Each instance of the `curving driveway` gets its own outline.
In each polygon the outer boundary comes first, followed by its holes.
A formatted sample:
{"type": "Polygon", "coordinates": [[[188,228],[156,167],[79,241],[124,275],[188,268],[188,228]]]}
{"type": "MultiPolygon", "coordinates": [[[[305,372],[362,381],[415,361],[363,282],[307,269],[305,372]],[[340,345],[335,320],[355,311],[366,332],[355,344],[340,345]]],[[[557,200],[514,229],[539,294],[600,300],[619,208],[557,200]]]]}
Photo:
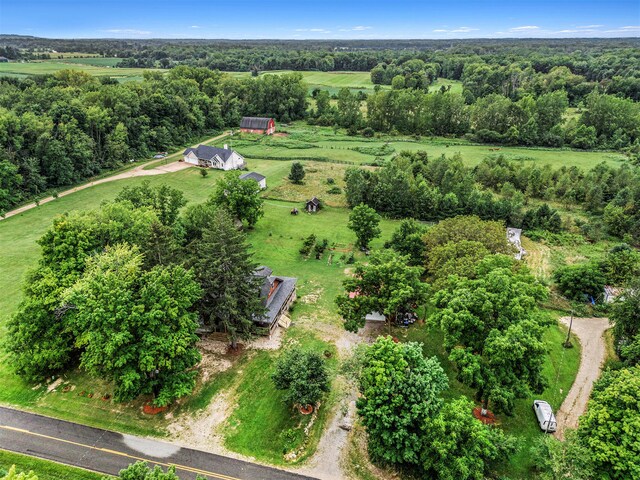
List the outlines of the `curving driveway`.
{"type": "MultiPolygon", "coordinates": [[[[159,175],[173,172],[188,168],[192,165],[176,161],[168,164],[159,165],[153,168],[146,170],[144,169],[150,164],[157,163],[158,159],[151,162],[146,162],[130,170],[87,183],[59,193],[57,197],[62,197],[87,188],[104,183],[133,177],[159,175]]],[[[39,206],[34,202],[7,212],[4,216],[5,219],[39,206]]],[[[201,142],[203,144],[212,142],[228,136],[229,132],[224,133],[201,142]]],[[[168,156],[163,160],[177,159],[182,155],[181,150],[168,156]]],[[[50,196],[40,200],[39,204],[47,203],[54,200],[54,197],[50,196]]],[[[0,221],[4,218],[0,217],[0,221]]]]}
{"type": "MultiPolygon", "coordinates": [[[[568,394],[556,415],[558,426],[555,436],[560,439],[564,440],[564,430],[568,428],[575,429],[578,425],[578,419],[586,410],[588,400],[594,383],[599,377],[606,354],[606,346],[603,333],[610,327],[609,318],[583,318],[573,317],[572,331],[579,339],[581,346],[580,366],[573,384],[568,394]]],[[[559,320],[568,327],[570,322],[570,317],[563,317],[559,320]]]]}

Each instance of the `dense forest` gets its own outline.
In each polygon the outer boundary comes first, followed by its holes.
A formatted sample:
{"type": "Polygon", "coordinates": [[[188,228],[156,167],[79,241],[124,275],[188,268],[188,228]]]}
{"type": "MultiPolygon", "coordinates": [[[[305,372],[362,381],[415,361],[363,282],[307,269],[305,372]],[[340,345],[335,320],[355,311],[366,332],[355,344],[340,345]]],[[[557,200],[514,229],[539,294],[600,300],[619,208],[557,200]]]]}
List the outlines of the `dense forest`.
{"type": "Polygon", "coordinates": [[[82,72],[67,70],[53,75],[20,80],[4,78],[0,83],[0,213],[25,199],[32,198],[47,190],[69,185],[121,165],[133,158],[148,156],[152,152],[194,141],[206,132],[219,130],[229,126],[238,126],[243,115],[268,115],[284,122],[301,118],[305,115],[307,91],[299,74],[262,77],[258,79],[234,79],[225,74],[204,69],[195,70],[184,67],[172,69],[166,76],[149,71],[143,82],[122,84],[108,81],[102,82],[82,72]]]}

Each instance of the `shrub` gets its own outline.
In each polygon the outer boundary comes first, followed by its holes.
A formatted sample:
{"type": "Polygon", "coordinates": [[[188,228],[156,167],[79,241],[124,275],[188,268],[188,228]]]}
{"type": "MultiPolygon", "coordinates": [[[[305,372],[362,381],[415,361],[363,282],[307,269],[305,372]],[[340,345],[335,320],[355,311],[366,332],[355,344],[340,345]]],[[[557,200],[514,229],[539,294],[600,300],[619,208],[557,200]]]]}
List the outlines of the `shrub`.
{"type": "Polygon", "coordinates": [[[298,347],[292,347],[283,353],[276,363],[275,371],[271,377],[277,389],[286,391],[283,400],[294,405],[315,405],[320,399],[324,393],[329,391],[329,377],[324,358],[316,352],[304,351],[298,347]]]}

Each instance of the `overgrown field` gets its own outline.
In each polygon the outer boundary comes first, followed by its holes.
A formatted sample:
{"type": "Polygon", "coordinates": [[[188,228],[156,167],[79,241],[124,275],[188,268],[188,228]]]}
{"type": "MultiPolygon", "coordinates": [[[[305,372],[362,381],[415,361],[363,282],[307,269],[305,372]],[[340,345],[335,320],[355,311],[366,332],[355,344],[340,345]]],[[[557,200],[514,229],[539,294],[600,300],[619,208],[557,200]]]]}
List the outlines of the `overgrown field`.
{"type": "MultiPolygon", "coordinates": [[[[287,126],[277,126],[283,135],[269,136],[243,134],[233,137],[232,147],[249,159],[282,160],[311,160],[321,162],[351,164],[371,164],[388,159],[402,151],[425,151],[432,157],[460,155],[467,166],[475,166],[488,156],[501,155],[508,159],[520,160],[527,164],[531,162],[551,165],[555,168],[565,165],[589,169],[602,162],[616,166],[625,161],[625,156],[619,153],[602,151],[584,151],[565,149],[515,147],[495,147],[491,145],[473,144],[464,140],[435,137],[416,138],[400,136],[377,136],[373,138],[353,137],[329,127],[315,127],[300,122],[287,126]]],[[[227,140],[216,142],[215,146],[222,146],[227,140]]]]}

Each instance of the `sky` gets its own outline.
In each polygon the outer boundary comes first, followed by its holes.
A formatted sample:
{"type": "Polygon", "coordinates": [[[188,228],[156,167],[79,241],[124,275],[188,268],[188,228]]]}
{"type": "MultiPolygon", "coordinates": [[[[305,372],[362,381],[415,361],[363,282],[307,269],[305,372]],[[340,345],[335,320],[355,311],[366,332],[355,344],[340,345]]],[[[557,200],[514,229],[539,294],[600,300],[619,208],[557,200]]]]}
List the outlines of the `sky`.
{"type": "Polygon", "coordinates": [[[468,1],[444,0],[371,0],[367,1],[303,0],[234,0],[226,1],[208,0],[0,0],[0,33],[56,38],[214,38],[241,39],[398,39],[497,38],[640,37],[640,0],[592,0],[574,1],[520,0],[468,1]]]}

